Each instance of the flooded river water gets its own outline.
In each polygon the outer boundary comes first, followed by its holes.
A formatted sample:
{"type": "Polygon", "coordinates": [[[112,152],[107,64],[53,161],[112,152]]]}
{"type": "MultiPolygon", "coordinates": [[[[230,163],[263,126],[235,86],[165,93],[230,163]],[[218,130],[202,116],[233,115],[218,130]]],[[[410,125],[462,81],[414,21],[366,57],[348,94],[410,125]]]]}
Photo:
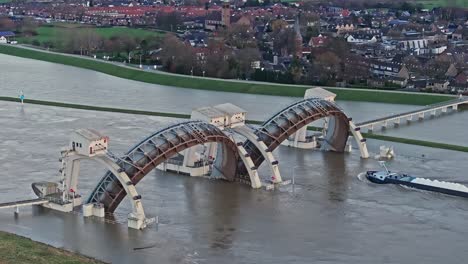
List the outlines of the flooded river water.
{"type": "MultiPolygon", "coordinates": [[[[357,152],[346,154],[302,150],[280,147],[275,153],[279,160],[282,176],[288,180],[295,176],[296,186],[285,186],[276,191],[254,190],[245,185],[154,171],[145,177],[137,187],[142,196],[147,215],[159,217],[160,224],[143,231],[128,230],[125,224],[107,224],[95,219],[83,219],[81,215],[64,214],[39,208],[21,210],[19,217],[15,218],[11,210],[0,211],[0,230],[11,232],[113,263],[345,263],[463,263],[468,255],[466,249],[468,232],[465,223],[468,216],[468,203],[466,199],[407,189],[397,186],[376,185],[358,178],[358,173],[378,166],[375,160],[361,160],[357,152]],[[139,246],[147,249],[135,250],[139,246]]],[[[173,119],[78,110],[0,102],[0,202],[32,197],[30,182],[44,180],[57,181],[59,149],[67,144],[72,130],[85,127],[94,128],[110,137],[111,150],[119,156],[146,135],[177,121],[173,119]]],[[[468,154],[459,152],[397,144],[393,144],[399,156],[388,166],[417,176],[455,181],[467,184],[468,154]]],[[[81,193],[86,197],[106,170],[97,164],[84,162],[80,182],[81,193]]],[[[129,212],[129,205],[124,201],[117,211],[117,219],[129,212]]],[[[375,152],[383,142],[369,140],[370,151],[375,152]]]]}
{"type": "MultiPolygon", "coordinates": [[[[245,185],[153,171],[138,185],[147,214],[159,217],[160,224],[142,232],[127,229],[125,217],[131,208],[124,201],[116,214],[117,224],[104,223],[96,219],[83,219],[81,215],[64,214],[40,208],[24,208],[16,219],[10,210],[0,211],[0,230],[11,232],[113,263],[386,263],[463,263],[468,255],[465,222],[468,217],[468,203],[466,199],[406,189],[398,186],[379,186],[358,178],[360,172],[377,167],[376,160],[360,160],[358,153],[344,154],[301,150],[280,147],[275,153],[280,162],[281,173],[285,179],[295,178],[296,183],[274,191],[254,190],[245,185]]],[[[54,181],[58,180],[59,150],[66,145],[73,130],[80,128],[93,128],[111,137],[111,150],[119,156],[145,136],[179,120],[164,118],[78,110],[0,102],[0,202],[34,197],[29,184],[35,181],[54,181]]],[[[22,89],[28,98],[83,104],[167,112],[188,113],[195,107],[231,102],[248,110],[248,119],[263,120],[298,98],[201,91],[148,84],[126,80],[91,71],[50,63],[0,55],[0,96],[17,96],[22,89]]],[[[398,156],[389,166],[416,176],[467,183],[468,154],[392,143],[398,156]]],[[[468,146],[466,135],[468,112],[464,111],[378,133],[468,146]]],[[[358,122],[389,114],[411,110],[417,106],[338,101],[339,105],[358,122]]],[[[81,193],[86,197],[106,170],[96,164],[85,161],[80,180],[81,193]]],[[[375,154],[379,146],[388,142],[369,140],[369,149],[375,154]]],[[[261,167],[261,173],[264,177],[269,172],[261,167]]]]}
{"type": "MultiPolygon", "coordinates": [[[[22,89],[27,98],[47,100],[80,104],[155,111],[181,113],[189,113],[195,108],[229,102],[233,103],[247,110],[249,119],[258,120],[265,120],[278,111],[301,98],[218,92],[179,88],[150,84],[123,79],[92,71],[63,65],[4,55],[0,54],[0,69],[9,69],[0,71],[0,96],[17,96],[22,89]]],[[[388,135],[413,138],[468,146],[468,140],[465,135],[468,119],[468,111],[463,111],[447,117],[426,121],[423,125],[403,126],[398,130],[390,130],[384,132],[388,135]]],[[[396,113],[417,109],[419,106],[402,105],[362,102],[351,102],[341,101],[337,98],[340,106],[357,122],[363,121],[396,113]]]]}

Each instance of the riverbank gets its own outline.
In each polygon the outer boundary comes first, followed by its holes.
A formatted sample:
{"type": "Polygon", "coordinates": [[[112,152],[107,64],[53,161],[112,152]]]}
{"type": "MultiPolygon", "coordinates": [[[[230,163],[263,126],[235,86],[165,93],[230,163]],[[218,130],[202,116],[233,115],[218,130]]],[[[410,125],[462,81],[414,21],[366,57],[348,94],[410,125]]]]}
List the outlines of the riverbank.
{"type": "MultiPolygon", "coordinates": [[[[297,97],[303,97],[304,93],[310,86],[274,84],[233,80],[226,80],[210,78],[194,77],[158,72],[152,72],[138,69],[128,66],[119,65],[115,63],[67,54],[62,54],[22,47],[17,47],[9,45],[0,45],[0,53],[9,55],[67,65],[92,70],[122,78],[154,84],[186,88],[214,91],[269,95],[297,97]]],[[[347,89],[326,87],[326,89],[336,94],[340,100],[351,101],[359,101],[415,105],[426,105],[446,101],[452,99],[451,96],[428,94],[375,90],[361,89],[347,89]]]]}
{"type": "MultiPolygon", "coordinates": [[[[190,114],[176,113],[160,112],[126,109],[93,106],[49,101],[25,99],[27,100],[23,101],[27,104],[32,104],[77,109],[84,110],[97,111],[121,113],[139,115],[143,115],[165,117],[171,118],[186,119],[190,118],[190,114]]],[[[370,133],[363,133],[363,136],[366,138],[414,145],[450,150],[465,152],[468,152],[468,146],[461,146],[443,143],[419,140],[382,135],[370,133]]],[[[0,101],[16,102],[20,102],[18,98],[10,97],[0,97],[0,101]]],[[[263,123],[263,121],[253,120],[247,120],[246,123],[258,125],[263,123]]],[[[309,127],[309,130],[314,130],[314,127],[309,127]]]]}
{"type": "Polygon", "coordinates": [[[376,134],[370,133],[362,133],[364,137],[365,138],[369,139],[373,139],[392,142],[407,144],[427,147],[443,149],[458,151],[463,152],[468,152],[468,146],[462,146],[443,143],[426,141],[413,139],[396,137],[376,134]]]}
{"type": "Polygon", "coordinates": [[[11,264],[21,263],[48,264],[54,264],[65,263],[69,264],[90,263],[102,263],[102,262],[82,256],[60,249],[55,248],[42,243],[36,242],[30,239],[0,231],[0,263],[11,264]]]}

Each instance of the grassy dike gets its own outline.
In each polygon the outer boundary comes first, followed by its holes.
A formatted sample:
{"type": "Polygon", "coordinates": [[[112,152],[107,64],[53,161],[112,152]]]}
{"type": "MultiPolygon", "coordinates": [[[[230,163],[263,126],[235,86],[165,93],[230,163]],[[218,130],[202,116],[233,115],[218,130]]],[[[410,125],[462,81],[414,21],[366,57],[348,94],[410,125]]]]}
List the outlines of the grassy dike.
{"type": "Polygon", "coordinates": [[[35,242],[29,239],[0,231],[0,263],[5,264],[31,263],[38,264],[70,264],[93,263],[103,263],[92,259],[59,249],[37,242],[35,242]]]}
{"type": "MultiPolygon", "coordinates": [[[[234,82],[230,81],[188,77],[141,71],[137,69],[131,69],[104,62],[39,51],[21,48],[9,45],[0,45],[0,53],[21,57],[68,65],[96,71],[122,78],[155,84],[204,90],[268,95],[287,96],[303,97],[305,91],[308,87],[304,86],[284,85],[276,85],[242,82],[234,82]]],[[[376,91],[326,88],[337,95],[340,100],[376,102],[400,104],[421,105],[425,105],[432,104],[453,99],[450,97],[438,95],[425,94],[393,93],[375,90],[376,91]]]]}
{"type": "MultiPolygon", "coordinates": [[[[50,106],[87,110],[97,111],[110,112],[122,113],[140,115],[159,116],[163,117],[176,118],[182,118],[186,119],[190,118],[190,115],[186,114],[169,113],[163,112],[146,111],[140,110],[124,109],[108,107],[104,107],[85,105],[67,103],[48,101],[28,99],[24,99],[24,103],[28,104],[32,104],[50,106]]],[[[19,102],[21,101],[17,98],[11,97],[4,97],[0,96],[0,101],[19,102]]]]}
{"type": "Polygon", "coordinates": [[[370,133],[363,133],[364,138],[380,140],[400,143],[407,144],[415,145],[434,148],[444,149],[464,152],[468,152],[468,147],[466,146],[462,146],[442,143],[426,141],[413,139],[403,138],[376,134],[370,133]]]}
{"type": "MultiPolygon", "coordinates": [[[[57,102],[26,99],[24,102],[28,104],[33,104],[59,107],[95,111],[99,111],[120,113],[142,115],[156,116],[174,118],[187,119],[191,118],[189,114],[185,114],[161,112],[148,111],[114,108],[75,104],[57,102]]],[[[461,146],[442,143],[395,137],[370,133],[362,133],[365,138],[375,139],[379,140],[422,146],[443,149],[465,152],[468,152],[468,146],[461,146]]],[[[0,101],[19,102],[19,98],[7,97],[0,97],[0,101]]],[[[245,121],[250,124],[262,124],[262,121],[252,120],[245,121]]],[[[318,128],[309,127],[309,130],[315,130],[318,128]]]]}

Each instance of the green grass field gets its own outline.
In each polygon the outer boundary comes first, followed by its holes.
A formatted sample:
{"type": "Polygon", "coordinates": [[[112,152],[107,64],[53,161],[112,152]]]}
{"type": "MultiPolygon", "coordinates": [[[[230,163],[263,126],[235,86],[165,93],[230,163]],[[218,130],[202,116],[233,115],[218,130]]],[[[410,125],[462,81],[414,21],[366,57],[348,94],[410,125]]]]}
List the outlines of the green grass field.
{"type": "Polygon", "coordinates": [[[113,36],[118,36],[127,35],[131,37],[143,39],[147,37],[154,36],[158,36],[164,34],[160,32],[143,29],[131,28],[123,27],[119,27],[97,28],[92,26],[77,24],[56,23],[56,24],[40,26],[36,29],[37,34],[36,36],[26,37],[18,37],[18,41],[21,43],[31,43],[35,40],[39,41],[40,43],[49,42],[55,43],[66,30],[79,28],[82,29],[91,29],[104,38],[109,38],[113,36]]]}
{"type": "Polygon", "coordinates": [[[52,247],[41,243],[35,242],[29,239],[0,231],[0,264],[7,264],[29,263],[40,264],[62,264],[98,263],[102,263],[70,252],[52,247]]]}
{"type": "MultiPolygon", "coordinates": [[[[147,72],[135,69],[130,69],[103,62],[49,53],[6,45],[0,45],[0,53],[73,66],[96,71],[122,78],[156,84],[178,87],[189,88],[204,90],[269,95],[288,96],[303,97],[305,91],[308,87],[302,86],[280,85],[274,85],[255,83],[230,82],[221,79],[219,80],[196,78],[188,76],[178,76],[147,72]]],[[[336,93],[339,100],[376,102],[402,104],[425,105],[436,103],[449,100],[454,98],[440,95],[422,94],[391,93],[380,91],[350,90],[342,89],[326,88],[330,91],[336,93]]]]}
{"type": "Polygon", "coordinates": [[[431,9],[437,7],[451,7],[468,8],[468,0],[416,0],[417,3],[419,3],[423,4],[425,8],[431,9]]]}

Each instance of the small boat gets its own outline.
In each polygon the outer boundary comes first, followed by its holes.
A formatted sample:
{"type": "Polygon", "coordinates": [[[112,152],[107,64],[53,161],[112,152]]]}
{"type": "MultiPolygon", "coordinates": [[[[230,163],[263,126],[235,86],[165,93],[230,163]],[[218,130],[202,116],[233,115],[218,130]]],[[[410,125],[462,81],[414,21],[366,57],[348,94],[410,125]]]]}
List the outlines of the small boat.
{"type": "Polygon", "coordinates": [[[386,169],[383,171],[366,171],[366,178],[370,181],[374,183],[381,184],[396,184],[406,186],[413,188],[418,189],[429,191],[442,193],[450,195],[464,197],[468,198],[468,187],[461,184],[436,180],[432,180],[423,178],[414,177],[406,174],[400,173],[392,172],[388,170],[384,163],[380,164],[386,169]]]}

